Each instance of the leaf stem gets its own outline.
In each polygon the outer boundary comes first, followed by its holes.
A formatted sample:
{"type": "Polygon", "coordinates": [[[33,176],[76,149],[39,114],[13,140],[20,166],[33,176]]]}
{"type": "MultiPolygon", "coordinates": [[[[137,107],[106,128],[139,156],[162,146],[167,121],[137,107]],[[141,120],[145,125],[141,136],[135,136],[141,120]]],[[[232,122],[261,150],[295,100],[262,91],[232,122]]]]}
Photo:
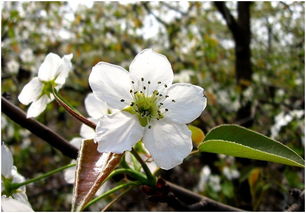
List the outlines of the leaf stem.
{"type": "Polygon", "coordinates": [[[24,185],[30,184],[31,183],[36,182],[40,180],[48,177],[64,170],[68,168],[72,167],[76,165],[75,163],[72,163],[56,169],[48,172],[42,175],[25,181],[21,183],[15,183],[11,186],[16,189],[24,185]]]}
{"type": "Polygon", "coordinates": [[[140,185],[141,183],[137,181],[133,182],[130,182],[119,185],[113,188],[99,196],[95,198],[89,202],[88,202],[86,206],[81,209],[83,210],[87,208],[95,203],[101,199],[121,189],[125,187],[134,185],[137,186],[135,185],[140,185]]]}
{"type": "Polygon", "coordinates": [[[133,147],[131,151],[131,152],[139,162],[141,165],[147,177],[148,182],[147,184],[151,186],[155,186],[156,184],[156,180],[155,176],[153,176],[150,170],[147,165],[142,159],[139,155],[134,149],[133,147]]]}
{"type": "Polygon", "coordinates": [[[57,91],[53,88],[52,92],[57,102],[63,107],[74,117],[83,123],[90,127],[94,129],[96,128],[96,124],[92,122],[86,118],[80,113],[75,109],[74,109],[61,97],[60,96],[57,91]]]}
{"type": "Polygon", "coordinates": [[[130,191],[133,187],[134,186],[130,186],[123,191],[110,202],[100,211],[103,212],[104,212],[108,209],[123,196],[130,191]]]}

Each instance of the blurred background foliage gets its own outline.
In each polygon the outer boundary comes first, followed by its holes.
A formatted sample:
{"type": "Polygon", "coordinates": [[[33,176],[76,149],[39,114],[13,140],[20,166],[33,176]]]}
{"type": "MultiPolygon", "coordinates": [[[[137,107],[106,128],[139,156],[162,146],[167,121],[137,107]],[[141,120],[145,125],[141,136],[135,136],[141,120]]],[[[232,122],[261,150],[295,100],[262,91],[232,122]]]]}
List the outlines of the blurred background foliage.
{"type": "MultiPolygon", "coordinates": [[[[108,2],[83,3],[51,2],[4,2],[2,10],[2,51],[1,62],[2,94],[9,98],[13,103],[25,110],[28,108],[18,102],[17,97],[24,85],[37,74],[38,68],[47,53],[52,52],[62,55],[73,53],[73,71],[64,87],[60,92],[70,103],[86,115],[83,102],[89,92],[88,79],[91,68],[100,60],[123,66],[127,69],[134,56],[144,48],[151,48],[167,56],[172,65],[176,82],[190,82],[204,88],[209,104],[200,118],[192,123],[206,132],[216,125],[227,123],[245,124],[245,120],[252,120],[252,124],[248,127],[280,141],[304,157],[304,2],[256,2],[251,5],[251,59],[253,72],[251,80],[246,82],[247,89],[242,89],[237,83],[235,77],[235,50],[232,36],[223,18],[212,2],[132,2],[128,3],[108,2]],[[249,116],[241,120],[237,120],[237,113],[247,102],[251,103],[249,116]]],[[[161,171],[161,176],[191,190],[228,204],[250,210],[283,210],[289,202],[289,191],[293,188],[304,189],[304,170],[278,164],[241,159],[206,153],[201,153],[186,159],[184,164],[169,171],[161,171]]],[[[2,140],[13,150],[15,164],[21,174],[27,178],[33,177],[70,162],[70,160],[2,114],[2,140]]],[[[34,210],[41,211],[56,210],[65,211],[70,209],[72,185],[66,183],[61,173],[38,183],[27,186],[27,193],[34,210]]],[[[54,101],[38,119],[69,140],[79,135],[80,124],[72,118],[54,101]]],[[[109,210],[173,210],[165,204],[158,204],[144,199],[139,189],[135,189],[109,210]]],[[[226,5],[234,16],[237,17],[236,3],[227,1],[226,5]]]]}

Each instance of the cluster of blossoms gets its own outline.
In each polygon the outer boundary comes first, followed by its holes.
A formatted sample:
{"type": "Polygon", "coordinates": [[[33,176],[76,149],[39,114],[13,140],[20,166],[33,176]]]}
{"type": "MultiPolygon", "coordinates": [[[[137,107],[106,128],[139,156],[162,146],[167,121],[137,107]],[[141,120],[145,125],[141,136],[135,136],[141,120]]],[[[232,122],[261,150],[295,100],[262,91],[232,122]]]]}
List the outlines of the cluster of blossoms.
{"type": "MultiPolygon", "coordinates": [[[[94,66],[89,77],[89,83],[94,94],[87,97],[89,105],[87,109],[92,121],[97,122],[95,132],[82,125],[81,136],[93,138],[98,144],[98,152],[122,153],[131,149],[138,141],[142,141],[145,147],[151,155],[156,164],[163,169],[170,169],[181,163],[186,156],[190,153],[193,147],[191,139],[191,133],[186,124],[191,122],[199,116],[206,107],[206,98],[201,87],[195,86],[188,83],[180,83],[172,84],[174,76],[171,65],[165,56],[157,53],[150,49],[145,49],[137,55],[130,65],[129,72],[122,67],[103,62],[101,62],[94,66]],[[106,106],[112,109],[114,113],[110,114],[105,112],[106,106]]],[[[43,111],[48,103],[54,99],[51,88],[58,90],[63,85],[71,67],[70,62],[72,55],[67,55],[62,58],[50,52],[39,69],[38,76],[26,85],[19,96],[20,103],[27,104],[33,102],[28,111],[28,117],[35,117],[43,111]]]]}
{"type": "Polygon", "coordinates": [[[13,211],[17,212],[22,211],[22,212],[27,211],[33,211],[32,207],[28,200],[26,193],[26,189],[25,186],[22,186],[17,189],[13,191],[8,191],[11,184],[24,182],[25,178],[17,172],[17,168],[13,164],[13,158],[12,154],[6,145],[5,146],[3,142],[1,145],[1,187],[2,191],[1,202],[1,211],[13,211]]]}

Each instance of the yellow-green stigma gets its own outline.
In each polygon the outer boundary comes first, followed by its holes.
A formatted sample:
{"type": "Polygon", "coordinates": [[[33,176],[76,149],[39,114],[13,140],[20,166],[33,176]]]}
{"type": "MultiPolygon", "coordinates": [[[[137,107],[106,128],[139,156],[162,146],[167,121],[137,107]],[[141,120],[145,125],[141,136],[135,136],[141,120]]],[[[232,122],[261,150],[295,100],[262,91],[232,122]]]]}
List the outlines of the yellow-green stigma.
{"type": "Polygon", "coordinates": [[[144,93],[140,92],[135,92],[134,95],[134,101],[130,104],[131,105],[123,110],[136,115],[141,125],[144,127],[152,120],[150,119],[162,119],[163,117],[159,109],[160,108],[157,103],[158,99],[158,92],[156,91],[155,90],[151,96],[146,96],[144,93]]]}

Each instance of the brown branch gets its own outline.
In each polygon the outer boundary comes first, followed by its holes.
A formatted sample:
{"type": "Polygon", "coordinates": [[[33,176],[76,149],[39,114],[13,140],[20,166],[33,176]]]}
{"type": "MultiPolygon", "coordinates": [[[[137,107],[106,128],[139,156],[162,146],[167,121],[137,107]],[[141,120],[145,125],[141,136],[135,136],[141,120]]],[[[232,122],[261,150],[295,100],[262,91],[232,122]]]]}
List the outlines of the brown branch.
{"type": "Polygon", "coordinates": [[[237,22],[227,7],[226,8],[225,2],[214,2],[214,3],[216,7],[219,11],[223,17],[226,22],[227,25],[231,32],[232,32],[233,36],[237,38],[238,36],[238,26],[237,22]]]}
{"type": "MultiPolygon", "coordinates": [[[[33,119],[27,119],[25,113],[21,109],[9,102],[6,98],[2,97],[2,112],[18,124],[25,128],[29,130],[34,134],[42,139],[52,146],[60,151],[68,157],[76,159],[78,155],[78,150],[63,138],[48,127],[33,119]]],[[[202,210],[227,211],[243,211],[237,208],[226,205],[208,198],[200,195],[170,182],[167,181],[162,184],[163,189],[168,189],[169,191],[165,193],[164,200],[166,202],[171,206],[179,210],[198,211],[202,210]]],[[[159,190],[158,185],[155,189],[159,190]]],[[[160,202],[163,200],[155,200],[160,202]]]]}
{"type": "Polygon", "coordinates": [[[6,98],[2,97],[1,103],[2,108],[2,112],[7,115],[10,119],[16,122],[16,123],[29,130],[34,134],[42,139],[55,148],[62,152],[62,153],[68,157],[73,158],[77,158],[78,154],[78,150],[68,142],[62,137],[46,126],[37,121],[33,119],[27,119],[25,114],[21,109],[9,102],[6,98]]]}

